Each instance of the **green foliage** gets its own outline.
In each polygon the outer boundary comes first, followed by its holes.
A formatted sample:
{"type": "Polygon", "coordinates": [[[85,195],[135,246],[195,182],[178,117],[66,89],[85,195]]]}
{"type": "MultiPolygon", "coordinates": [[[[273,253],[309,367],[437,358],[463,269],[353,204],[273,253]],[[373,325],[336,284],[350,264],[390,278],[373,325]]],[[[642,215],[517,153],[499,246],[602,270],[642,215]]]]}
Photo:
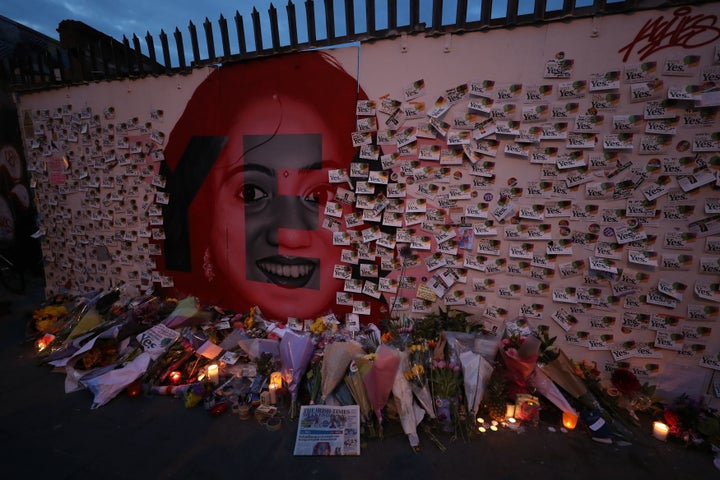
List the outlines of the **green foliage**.
{"type": "Polygon", "coordinates": [[[539,353],[538,363],[547,364],[556,359],[559,355],[559,350],[555,343],[557,336],[551,337],[549,335],[549,328],[538,328],[535,334],[539,339],[541,343],[539,353]]]}
{"type": "Polygon", "coordinates": [[[413,332],[414,339],[438,340],[441,331],[455,331],[468,333],[482,331],[482,324],[469,322],[467,319],[473,315],[471,313],[449,307],[445,311],[440,306],[438,312],[433,312],[426,315],[416,323],[413,332]]]}

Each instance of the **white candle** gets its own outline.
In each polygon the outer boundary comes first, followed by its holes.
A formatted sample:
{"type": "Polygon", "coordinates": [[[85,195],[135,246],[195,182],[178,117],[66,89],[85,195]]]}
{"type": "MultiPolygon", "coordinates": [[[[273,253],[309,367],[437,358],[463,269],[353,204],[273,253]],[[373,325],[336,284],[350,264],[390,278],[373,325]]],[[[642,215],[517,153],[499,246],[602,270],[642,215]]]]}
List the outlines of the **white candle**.
{"type": "Polygon", "coordinates": [[[219,368],[217,364],[212,364],[208,365],[207,370],[208,379],[212,384],[217,385],[219,382],[219,368]]]}
{"type": "Polygon", "coordinates": [[[515,405],[513,404],[507,404],[506,407],[506,418],[509,418],[514,417],[515,413],[515,405]]]}
{"type": "Polygon", "coordinates": [[[657,421],[653,423],[653,436],[657,439],[662,441],[666,441],[669,429],[667,425],[661,422],[657,421]]]}
{"type": "Polygon", "coordinates": [[[273,405],[277,403],[277,396],[276,394],[277,386],[273,384],[269,384],[269,400],[271,405],[273,405]]]}

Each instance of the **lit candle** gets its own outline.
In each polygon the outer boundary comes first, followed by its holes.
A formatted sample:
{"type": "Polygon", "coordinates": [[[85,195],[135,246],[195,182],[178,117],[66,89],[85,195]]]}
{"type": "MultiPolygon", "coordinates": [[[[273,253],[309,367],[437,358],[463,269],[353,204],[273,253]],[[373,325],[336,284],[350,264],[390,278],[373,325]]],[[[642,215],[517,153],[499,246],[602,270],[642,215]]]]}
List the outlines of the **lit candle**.
{"type": "Polygon", "coordinates": [[[277,393],[276,395],[277,386],[274,384],[270,384],[269,387],[269,401],[271,405],[273,405],[277,403],[277,393]]]}
{"type": "Polygon", "coordinates": [[[139,395],[141,391],[141,384],[139,380],[137,380],[131,383],[126,387],[128,396],[133,397],[135,397],[139,395]]]}
{"type": "Polygon", "coordinates": [[[576,415],[571,412],[563,412],[562,421],[563,426],[568,430],[572,430],[576,428],[577,423],[578,419],[577,415],[576,415]]]}
{"type": "Polygon", "coordinates": [[[281,372],[272,372],[270,378],[270,386],[274,385],[276,389],[278,389],[282,388],[282,376],[281,372]]]}
{"type": "Polygon", "coordinates": [[[668,425],[658,421],[653,423],[653,436],[657,439],[662,441],[666,441],[669,429],[668,425]]]}
{"type": "Polygon", "coordinates": [[[506,407],[506,418],[509,418],[514,417],[515,413],[515,404],[507,404],[506,407]]]}
{"type": "Polygon", "coordinates": [[[172,371],[169,376],[169,379],[171,383],[175,385],[179,384],[182,378],[182,373],[178,371],[172,371]]]}
{"type": "Polygon", "coordinates": [[[207,373],[209,382],[215,385],[219,384],[219,368],[217,364],[210,364],[207,368],[207,373]]]}
{"type": "Polygon", "coordinates": [[[45,349],[55,338],[55,336],[51,334],[44,334],[43,336],[39,338],[36,342],[36,347],[38,351],[39,352],[45,349]]]}

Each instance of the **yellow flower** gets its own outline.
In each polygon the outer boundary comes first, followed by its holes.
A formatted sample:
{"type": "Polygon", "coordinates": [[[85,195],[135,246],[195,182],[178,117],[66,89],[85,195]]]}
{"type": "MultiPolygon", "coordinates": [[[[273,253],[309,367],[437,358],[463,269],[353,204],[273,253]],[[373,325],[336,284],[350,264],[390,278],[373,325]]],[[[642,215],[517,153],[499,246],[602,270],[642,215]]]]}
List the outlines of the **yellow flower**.
{"type": "Polygon", "coordinates": [[[323,333],[326,329],[326,325],[322,317],[317,317],[311,325],[310,327],[310,331],[315,334],[319,334],[323,333]]]}

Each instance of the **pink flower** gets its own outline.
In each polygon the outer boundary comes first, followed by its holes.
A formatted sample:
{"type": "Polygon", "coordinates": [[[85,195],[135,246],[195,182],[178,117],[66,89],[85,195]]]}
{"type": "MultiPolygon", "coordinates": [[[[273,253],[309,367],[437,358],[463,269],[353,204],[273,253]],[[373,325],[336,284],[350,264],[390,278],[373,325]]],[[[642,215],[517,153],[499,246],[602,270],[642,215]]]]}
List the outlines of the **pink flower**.
{"type": "Polygon", "coordinates": [[[506,350],[507,355],[512,358],[518,358],[518,353],[516,348],[510,348],[506,350]]]}

